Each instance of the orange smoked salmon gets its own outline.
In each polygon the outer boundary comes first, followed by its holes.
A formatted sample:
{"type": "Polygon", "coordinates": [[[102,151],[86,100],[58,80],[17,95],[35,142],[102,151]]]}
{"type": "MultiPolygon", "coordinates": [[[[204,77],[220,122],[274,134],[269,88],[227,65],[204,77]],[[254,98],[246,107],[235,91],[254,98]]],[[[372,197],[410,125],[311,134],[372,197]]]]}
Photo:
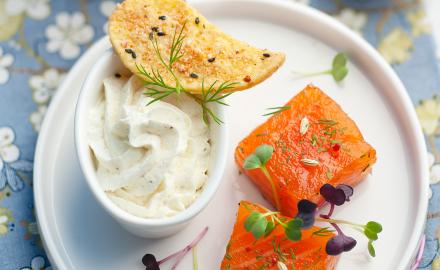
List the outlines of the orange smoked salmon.
{"type": "Polygon", "coordinates": [[[326,183],[334,185],[345,184],[353,186],[360,182],[370,171],[376,160],[376,150],[366,142],[357,126],[346,114],[337,103],[315,86],[309,85],[287,103],[284,110],[274,115],[244,138],[236,148],[235,155],[236,162],[242,171],[251,178],[258,187],[266,199],[276,206],[274,193],[279,199],[280,211],[285,215],[291,217],[296,216],[298,200],[307,199],[319,205],[325,203],[319,193],[321,186],[326,183]],[[244,160],[254,152],[256,148],[263,144],[267,144],[273,147],[274,151],[266,166],[274,182],[274,191],[265,175],[258,169],[247,170],[243,168],[244,160]]]}
{"type": "Polygon", "coordinates": [[[221,270],[275,270],[279,269],[277,263],[281,262],[289,269],[301,270],[305,269],[322,270],[330,270],[334,269],[338,257],[330,256],[326,254],[325,249],[326,243],[334,234],[330,232],[319,236],[312,234],[320,229],[319,227],[313,227],[307,230],[302,230],[302,240],[295,242],[286,239],[283,228],[279,226],[267,237],[256,240],[253,235],[245,230],[244,223],[251,212],[256,211],[263,213],[269,211],[262,207],[246,201],[241,201],[239,208],[236,222],[234,226],[232,235],[226,250],[226,253],[221,265],[221,270]]]}

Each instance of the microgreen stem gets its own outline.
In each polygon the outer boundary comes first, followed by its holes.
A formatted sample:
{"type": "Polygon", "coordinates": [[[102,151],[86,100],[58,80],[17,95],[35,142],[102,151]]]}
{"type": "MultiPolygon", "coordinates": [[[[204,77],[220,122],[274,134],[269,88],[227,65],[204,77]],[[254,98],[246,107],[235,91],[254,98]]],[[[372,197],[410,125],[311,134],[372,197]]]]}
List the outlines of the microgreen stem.
{"type": "Polygon", "coordinates": [[[260,168],[263,173],[267,178],[268,179],[271,186],[275,202],[277,210],[281,210],[281,208],[277,192],[275,185],[272,178],[265,165],[262,165],[260,168]]]}
{"type": "Polygon", "coordinates": [[[193,270],[198,270],[198,263],[197,250],[197,246],[194,246],[193,251],[192,249],[193,257],[193,270]]]}
{"type": "Polygon", "coordinates": [[[304,78],[306,77],[310,77],[319,75],[330,74],[332,73],[332,70],[325,70],[327,71],[314,72],[308,73],[293,71],[295,74],[301,75],[299,76],[304,78]]]}
{"type": "Polygon", "coordinates": [[[338,235],[345,235],[337,224],[334,223],[330,223],[335,229],[337,231],[338,235]]]}
{"type": "Polygon", "coordinates": [[[324,218],[321,216],[315,219],[316,221],[332,223],[339,224],[344,224],[349,225],[353,227],[364,228],[364,225],[358,224],[351,222],[343,220],[332,219],[328,218],[324,218]]]}
{"type": "Polygon", "coordinates": [[[325,219],[329,219],[332,215],[334,211],[335,207],[336,206],[332,203],[330,207],[329,213],[326,215],[322,214],[319,216],[325,219]]]}
{"type": "Polygon", "coordinates": [[[274,218],[282,227],[287,228],[287,224],[286,224],[282,221],[275,215],[273,215],[274,218]]]}
{"type": "Polygon", "coordinates": [[[160,265],[171,259],[175,257],[178,257],[176,262],[171,269],[174,270],[175,270],[178,265],[183,258],[189,251],[195,247],[206,234],[208,230],[208,227],[205,227],[199,235],[189,244],[186,247],[181,250],[174,253],[159,261],[158,262],[159,266],[160,265]]]}

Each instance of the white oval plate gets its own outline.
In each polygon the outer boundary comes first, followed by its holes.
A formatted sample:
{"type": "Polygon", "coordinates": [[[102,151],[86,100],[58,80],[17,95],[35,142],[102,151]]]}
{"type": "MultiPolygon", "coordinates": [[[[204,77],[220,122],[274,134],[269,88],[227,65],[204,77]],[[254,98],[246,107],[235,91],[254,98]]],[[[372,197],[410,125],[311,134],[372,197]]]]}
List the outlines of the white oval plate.
{"type": "MultiPolygon", "coordinates": [[[[253,89],[232,95],[229,100],[231,106],[227,114],[230,127],[229,157],[221,186],[212,202],[186,229],[169,238],[153,241],[135,237],[126,232],[98,206],[87,187],[80,170],[74,148],[73,129],[73,120],[76,101],[80,88],[89,68],[110,45],[105,37],[87,51],[71,70],[52,102],[43,125],[38,142],[35,159],[34,182],[35,201],[39,225],[50,260],[55,267],[62,269],[143,269],[140,259],[147,251],[161,258],[185,246],[207,225],[210,229],[198,248],[200,269],[208,270],[218,269],[235,220],[238,202],[243,199],[266,204],[258,191],[244,176],[240,176],[234,163],[233,152],[235,145],[258,124],[266,120],[262,115],[268,107],[280,106],[311,82],[325,90],[357,123],[367,141],[377,149],[378,159],[373,175],[356,188],[353,200],[337,210],[336,217],[361,222],[376,220],[383,224],[384,230],[376,244],[377,257],[371,260],[366,254],[366,244],[362,235],[352,231],[346,231],[360,240],[355,250],[342,256],[337,269],[379,269],[384,270],[407,269],[413,260],[423,228],[427,209],[428,195],[426,156],[423,138],[411,103],[402,84],[390,67],[366,42],[336,21],[321,13],[306,7],[282,0],[237,0],[227,1],[215,0],[211,1],[195,1],[193,5],[221,28],[236,37],[263,48],[284,51],[287,55],[286,63],[274,76],[253,89]],[[295,79],[292,70],[315,71],[328,69],[337,50],[350,53],[349,76],[339,85],[329,76],[301,79],[295,79]]],[[[187,256],[178,269],[192,269],[191,256],[187,256]]]]}

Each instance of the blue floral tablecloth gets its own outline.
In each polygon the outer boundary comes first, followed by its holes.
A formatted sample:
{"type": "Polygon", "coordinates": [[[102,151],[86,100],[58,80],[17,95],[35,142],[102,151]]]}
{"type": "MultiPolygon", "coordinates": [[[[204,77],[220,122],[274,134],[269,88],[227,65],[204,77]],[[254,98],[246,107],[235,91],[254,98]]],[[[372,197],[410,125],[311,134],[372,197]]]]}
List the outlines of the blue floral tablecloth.
{"type": "MultiPolygon", "coordinates": [[[[51,98],[71,66],[90,45],[106,33],[106,21],[117,3],[113,0],[0,0],[0,270],[27,269],[51,269],[50,264],[43,249],[36,222],[33,202],[32,179],[34,148],[40,127],[51,98]]],[[[431,32],[431,26],[427,21],[421,0],[295,0],[300,3],[313,6],[330,14],[370,42],[394,68],[405,84],[412,99],[427,139],[432,196],[426,230],[427,242],[420,269],[440,269],[439,242],[440,232],[440,178],[440,98],[435,95],[440,93],[440,75],[431,32]]]]}

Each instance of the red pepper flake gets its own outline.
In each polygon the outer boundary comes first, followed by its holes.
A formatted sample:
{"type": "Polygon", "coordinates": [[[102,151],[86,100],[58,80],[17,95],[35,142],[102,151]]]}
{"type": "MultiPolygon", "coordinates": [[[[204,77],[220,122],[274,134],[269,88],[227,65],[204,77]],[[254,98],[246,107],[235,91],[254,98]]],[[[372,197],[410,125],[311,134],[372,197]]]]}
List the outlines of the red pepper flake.
{"type": "Polygon", "coordinates": [[[251,82],[251,77],[248,75],[246,75],[243,80],[248,83],[251,82]]]}
{"type": "Polygon", "coordinates": [[[246,247],[245,250],[246,252],[250,252],[252,249],[250,247],[246,247]]]}
{"type": "Polygon", "coordinates": [[[279,260],[275,257],[274,256],[271,260],[272,265],[273,264],[276,264],[278,261],[279,260]]]}
{"type": "Polygon", "coordinates": [[[339,151],[341,146],[339,146],[341,145],[337,143],[332,146],[333,151],[337,152],[338,151],[339,151]]]}

